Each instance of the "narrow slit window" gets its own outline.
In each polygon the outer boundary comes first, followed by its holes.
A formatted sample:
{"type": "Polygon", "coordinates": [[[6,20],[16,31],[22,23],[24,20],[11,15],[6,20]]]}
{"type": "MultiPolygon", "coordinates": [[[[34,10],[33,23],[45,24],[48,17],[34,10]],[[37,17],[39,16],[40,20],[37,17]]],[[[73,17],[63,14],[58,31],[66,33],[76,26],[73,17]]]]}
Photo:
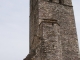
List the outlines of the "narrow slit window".
{"type": "Polygon", "coordinates": [[[59,2],[60,4],[64,4],[64,0],[59,0],[59,2]]]}

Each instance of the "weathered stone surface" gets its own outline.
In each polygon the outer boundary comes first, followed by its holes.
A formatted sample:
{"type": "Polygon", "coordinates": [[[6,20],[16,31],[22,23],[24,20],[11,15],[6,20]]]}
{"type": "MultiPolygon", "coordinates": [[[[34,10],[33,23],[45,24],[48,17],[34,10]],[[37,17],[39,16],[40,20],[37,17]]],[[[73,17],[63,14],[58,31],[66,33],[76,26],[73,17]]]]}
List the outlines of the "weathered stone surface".
{"type": "Polygon", "coordinates": [[[29,54],[30,53],[24,60],[80,60],[78,57],[78,51],[79,53],[78,45],[78,41],[76,31],[74,16],[72,3],[71,0],[30,0],[30,50],[29,54]]]}

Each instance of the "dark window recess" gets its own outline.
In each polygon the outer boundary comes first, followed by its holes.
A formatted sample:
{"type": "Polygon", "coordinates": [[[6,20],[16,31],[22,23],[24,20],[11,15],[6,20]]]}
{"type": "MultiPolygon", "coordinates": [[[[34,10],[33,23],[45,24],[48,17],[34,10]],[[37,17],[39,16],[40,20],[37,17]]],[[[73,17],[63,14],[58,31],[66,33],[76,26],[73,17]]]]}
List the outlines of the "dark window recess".
{"type": "Polygon", "coordinates": [[[64,0],[59,0],[59,2],[60,4],[64,4],[64,0]]]}
{"type": "Polygon", "coordinates": [[[48,0],[48,2],[53,2],[53,0],[48,0]]]}

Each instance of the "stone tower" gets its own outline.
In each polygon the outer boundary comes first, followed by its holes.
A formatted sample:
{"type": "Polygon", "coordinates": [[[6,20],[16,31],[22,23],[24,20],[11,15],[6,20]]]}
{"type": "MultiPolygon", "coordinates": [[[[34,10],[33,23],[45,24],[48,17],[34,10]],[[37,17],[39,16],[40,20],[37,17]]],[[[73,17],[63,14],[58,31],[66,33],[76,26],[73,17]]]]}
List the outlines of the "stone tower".
{"type": "Polygon", "coordinates": [[[78,43],[76,31],[74,16],[72,3],[71,0],[30,0],[30,50],[29,55],[23,60],[79,60],[78,57],[78,43]]]}

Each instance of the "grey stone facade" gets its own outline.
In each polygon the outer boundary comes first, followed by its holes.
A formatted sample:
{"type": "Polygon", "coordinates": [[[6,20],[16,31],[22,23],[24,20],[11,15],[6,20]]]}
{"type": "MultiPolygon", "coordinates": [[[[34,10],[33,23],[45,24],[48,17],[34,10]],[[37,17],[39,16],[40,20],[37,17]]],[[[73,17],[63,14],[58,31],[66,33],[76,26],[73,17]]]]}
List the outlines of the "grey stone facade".
{"type": "Polygon", "coordinates": [[[78,57],[78,51],[79,53],[78,45],[78,41],[76,31],[74,16],[72,3],[71,0],[30,0],[30,48],[29,48],[30,50],[29,55],[23,60],[80,60],[78,57]]]}

